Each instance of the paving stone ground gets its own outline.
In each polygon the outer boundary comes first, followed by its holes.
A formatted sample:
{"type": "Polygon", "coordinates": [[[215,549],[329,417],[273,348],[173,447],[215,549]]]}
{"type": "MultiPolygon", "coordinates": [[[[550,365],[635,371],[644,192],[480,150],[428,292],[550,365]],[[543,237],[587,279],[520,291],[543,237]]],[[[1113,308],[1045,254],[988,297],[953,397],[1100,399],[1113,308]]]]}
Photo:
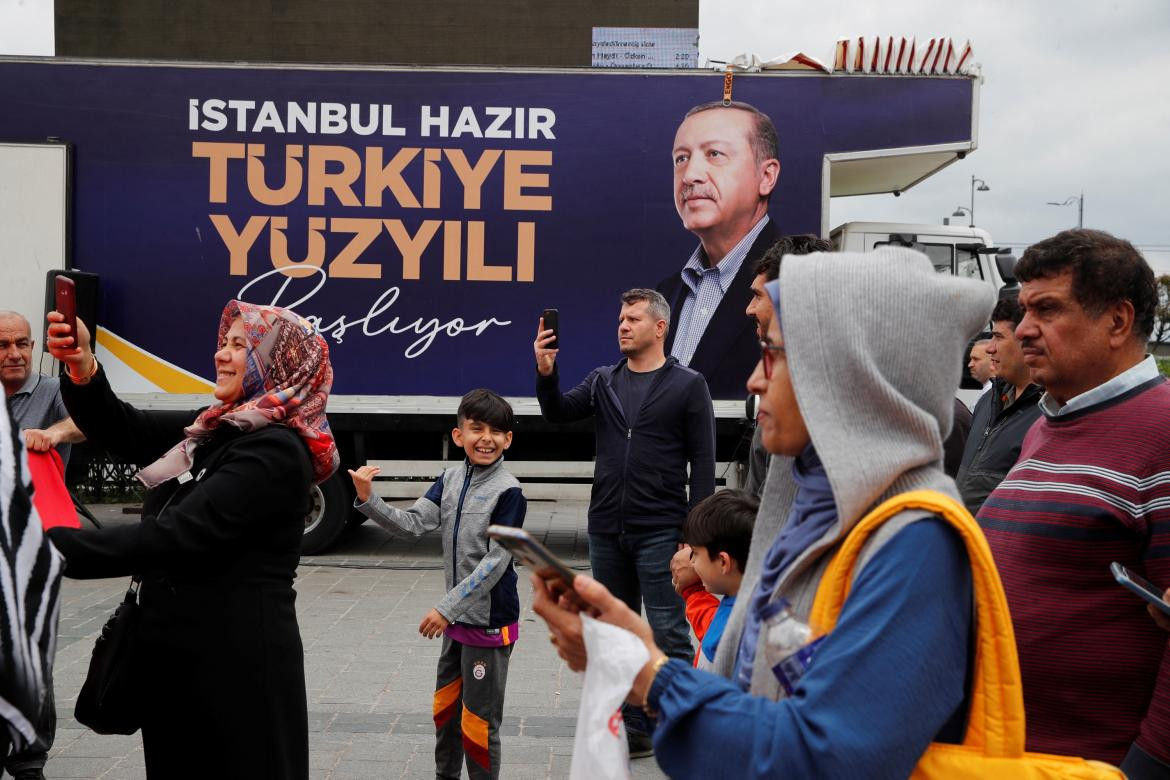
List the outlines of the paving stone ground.
{"type": "MultiPolygon", "coordinates": [[[[431,700],[439,642],[425,640],[416,633],[419,621],[443,594],[440,545],[436,534],[404,541],[369,523],[352,531],[326,555],[303,559],[297,582],[298,614],[305,651],[309,719],[311,778],[326,780],[362,780],[366,778],[426,778],[434,776],[431,700]]],[[[570,671],[557,657],[531,607],[531,595],[524,569],[520,569],[522,612],[519,638],[511,659],[502,735],[503,747],[502,778],[521,780],[568,777],[582,677],[570,671]]],[[[101,778],[105,780],[132,780],[145,777],[140,737],[97,736],[71,717],[96,635],[125,592],[126,579],[86,581],[66,580],[63,587],[55,681],[59,721],[56,743],[46,768],[47,778],[101,778]]],[[[530,502],[526,527],[572,566],[589,569],[584,502],[530,502]]],[[[631,762],[635,778],[664,778],[652,758],[631,762]]],[[[108,522],[133,522],[119,507],[102,507],[98,516],[108,522]]]]}

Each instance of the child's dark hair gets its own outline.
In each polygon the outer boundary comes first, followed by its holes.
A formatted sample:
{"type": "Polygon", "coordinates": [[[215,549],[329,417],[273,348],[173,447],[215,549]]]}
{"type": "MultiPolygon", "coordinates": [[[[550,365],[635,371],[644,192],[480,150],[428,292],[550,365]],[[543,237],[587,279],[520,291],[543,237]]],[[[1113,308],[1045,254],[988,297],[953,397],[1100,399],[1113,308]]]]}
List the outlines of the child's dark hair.
{"type": "Polygon", "coordinates": [[[692,546],[706,547],[709,556],[713,559],[721,552],[727,552],[742,572],[746,564],[759,503],[756,497],[744,491],[736,490],[724,490],[715,493],[702,501],[691,510],[681,527],[683,541],[692,546]]]}
{"type": "Polygon", "coordinates": [[[498,430],[510,433],[514,427],[514,413],[510,404],[503,397],[488,389],[480,388],[469,391],[462,397],[457,413],[457,422],[460,426],[467,420],[474,420],[489,425],[498,430]]]}

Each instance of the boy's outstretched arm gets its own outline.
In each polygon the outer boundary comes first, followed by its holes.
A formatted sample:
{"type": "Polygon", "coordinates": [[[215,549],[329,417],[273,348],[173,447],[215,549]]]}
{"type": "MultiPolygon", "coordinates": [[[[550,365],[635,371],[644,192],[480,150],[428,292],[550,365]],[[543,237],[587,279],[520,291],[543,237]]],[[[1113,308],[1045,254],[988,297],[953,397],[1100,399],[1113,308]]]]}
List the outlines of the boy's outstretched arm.
{"type": "MultiPolygon", "coordinates": [[[[354,505],[356,509],[392,534],[418,536],[438,528],[441,522],[440,508],[443,490],[443,475],[435,481],[424,496],[420,498],[409,509],[402,509],[388,505],[377,495],[367,488],[365,501],[362,498],[360,480],[362,471],[373,467],[363,467],[356,472],[349,472],[359,493],[354,505]]],[[[372,481],[372,474],[367,478],[372,481]]]]}
{"type": "MultiPolygon", "coordinates": [[[[454,622],[467,611],[475,594],[492,588],[504,574],[512,558],[511,554],[501,545],[491,543],[487,553],[472,572],[449,591],[434,608],[449,622],[454,622]]],[[[526,500],[520,487],[512,487],[501,494],[492,513],[490,524],[522,527],[526,512],[526,500]]]]}

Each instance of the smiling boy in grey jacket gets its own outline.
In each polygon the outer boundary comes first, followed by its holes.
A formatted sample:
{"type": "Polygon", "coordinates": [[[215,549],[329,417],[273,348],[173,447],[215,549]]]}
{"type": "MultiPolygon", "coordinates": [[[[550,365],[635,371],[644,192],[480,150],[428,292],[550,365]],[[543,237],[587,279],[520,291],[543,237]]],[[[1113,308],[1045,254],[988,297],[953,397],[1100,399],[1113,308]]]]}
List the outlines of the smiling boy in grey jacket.
{"type": "Polygon", "coordinates": [[[480,389],[468,392],[461,401],[452,438],[466,453],[466,461],[443,472],[423,497],[407,510],[389,506],[372,492],[372,481],[380,469],[372,465],[349,471],[357,491],[356,508],[393,534],[418,536],[441,528],[444,567],[447,593],[422,619],[418,632],[427,638],[443,637],[433,709],[436,728],[436,776],[459,778],[465,755],[469,778],[498,778],[501,752],[499,734],[509,658],[518,633],[519,602],[511,554],[487,538],[487,527],[492,524],[522,527],[527,506],[518,481],[504,469],[503,455],[512,442],[513,410],[506,400],[490,390],[480,389]]]}

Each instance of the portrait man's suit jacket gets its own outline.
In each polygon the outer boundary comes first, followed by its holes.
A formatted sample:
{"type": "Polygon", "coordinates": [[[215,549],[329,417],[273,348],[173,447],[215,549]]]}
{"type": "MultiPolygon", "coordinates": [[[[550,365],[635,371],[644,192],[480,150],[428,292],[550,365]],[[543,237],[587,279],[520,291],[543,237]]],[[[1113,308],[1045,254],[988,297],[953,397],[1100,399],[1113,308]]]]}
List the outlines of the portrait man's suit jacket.
{"type": "MultiPolygon", "coordinates": [[[[730,286],[725,293],[707,327],[688,366],[701,373],[706,378],[712,399],[741,399],[747,396],[746,383],[760,356],[755,322],[744,313],[751,295],[750,285],[753,278],[755,265],[775,240],[774,220],[769,220],[755,240],[730,286]]],[[[657,289],[666,299],[671,308],[671,322],[665,345],[666,354],[670,355],[677,330],[683,303],[691,289],[682,281],[680,272],[676,272],[659,283],[657,289]]]]}

